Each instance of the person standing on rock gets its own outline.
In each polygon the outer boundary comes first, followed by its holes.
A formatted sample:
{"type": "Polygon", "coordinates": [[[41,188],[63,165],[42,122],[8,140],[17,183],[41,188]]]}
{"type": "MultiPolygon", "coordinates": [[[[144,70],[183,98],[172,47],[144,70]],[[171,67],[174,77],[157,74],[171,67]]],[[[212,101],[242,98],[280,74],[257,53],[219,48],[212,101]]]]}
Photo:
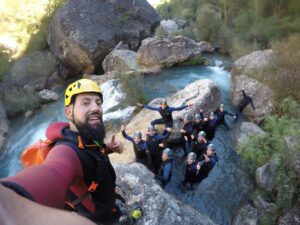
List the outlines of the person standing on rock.
{"type": "Polygon", "coordinates": [[[108,224],[119,219],[121,212],[115,202],[116,175],[108,156],[109,153],[116,152],[120,153],[124,150],[121,143],[116,141],[113,135],[111,142],[104,144],[105,130],[102,117],[103,113],[102,105],[103,101],[103,94],[97,83],[88,79],[80,79],[69,85],[65,92],[64,111],[69,123],[61,122],[57,122],[49,125],[46,132],[46,136],[49,140],[53,140],[55,144],[50,150],[41,164],[34,165],[35,156],[27,158],[27,165],[33,164],[14,176],[2,179],[1,183],[22,196],[43,205],[62,209],[66,206],[80,214],[96,222],[108,224]]]}
{"type": "Polygon", "coordinates": [[[236,117],[235,115],[230,112],[226,110],[224,110],[224,106],[222,103],[219,108],[215,110],[214,114],[215,114],[218,120],[218,125],[219,125],[223,124],[228,131],[230,128],[228,124],[227,124],[225,119],[225,115],[229,115],[235,119],[236,117]]]}
{"type": "Polygon", "coordinates": [[[209,144],[206,151],[206,154],[204,154],[204,160],[200,161],[198,165],[199,165],[199,172],[197,175],[197,182],[200,182],[207,177],[208,177],[209,172],[211,171],[218,161],[218,159],[217,155],[215,151],[215,148],[213,144],[209,144]]]}
{"type": "Polygon", "coordinates": [[[203,129],[205,131],[206,135],[206,139],[210,141],[214,138],[216,130],[219,124],[218,118],[215,116],[213,112],[211,112],[209,118],[204,118],[204,122],[203,129]]]}
{"type": "Polygon", "coordinates": [[[168,139],[169,135],[170,137],[171,128],[165,128],[165,134],[161,134],[157,133],[155,127],[151,125],[150,124],[148,128],[147,141],[147,145],[150,152],[152,165],[152,169],[154,173],[154,174],[158,174],[158,170],[159,170],[161,164],[161,160],[162,150],[163,146],[162,141],[168,139]]]}
{"type": "Polygon", "coordinates": [[[173,162],[173,152],[171,149],[167,148],[165,148],[162,153],[162,163],[160,167],[157,175],[155,175],[155,179],[159,180],[161,183],[161,187],[162,185],[163,189],[170,180],[172,176],[173,162]]]}
{"type": "Polygon", "coordinates": [[[123,137],[132,143],[136,158],[137,163],[141,163],[148,167],[151,165],[151,156],[148,147],[147,142],[144,140],[142,140],[142,133],[139,131],[135,131],[133,137],[132,137],[128,135],[127,134],[125,130],[125,125],[121,125],[121,130],[123,137]]]}
{"type": "Polygon", "coordinates": [[[187,188],[188,190],[192,190],[194,187],[194,185],[197,181],[197,175],[200,169],[200,167],[198,164],[197,158],[197,154],[193,152],[190,152],[187,157],[184,179],[181,184],[183,189],[187,188]]]}
{"type": "Polygon", "coordinates": [[[162,99],[159,107],[147,105],[144,105],[140,103],[137,103],[137,106],[151,110],[159,112],[162,118],[153,120],[150,124],[153,126],[154,126],[157,124],[165,124],[165,127],[168,128],[172,128],[173,126],[173,121],[172,112],[175,111],[180,111],[186,108],[192,106],[190,105],[186,105],[179,107],[172,107],[168,106],[167,101],[166,99],[162,99]]]}
{"type": "Polygon", "coordinates": [[[197,155],[197,159],[199,160],[203,160],[204,158],[204,154],[206,154],[207,147],[209,143],[206,139],[206,133],[204,131],[200,131],[197,136],[197,140],[191,142],[190,151],[195,153],[197,155]]]}
{"type": "Polygon", "coordinates": [[[253,99],[248,95],[246,94],[244,90],[242,90],[243,98],[239,103],[237,107],[237,111],[235,117],[236,115],[236,120],[237,120],[239,116],[247,105],[251,104],[251,105],[254,111],[255,109],[255,107],[253,103],[253,99]]]}

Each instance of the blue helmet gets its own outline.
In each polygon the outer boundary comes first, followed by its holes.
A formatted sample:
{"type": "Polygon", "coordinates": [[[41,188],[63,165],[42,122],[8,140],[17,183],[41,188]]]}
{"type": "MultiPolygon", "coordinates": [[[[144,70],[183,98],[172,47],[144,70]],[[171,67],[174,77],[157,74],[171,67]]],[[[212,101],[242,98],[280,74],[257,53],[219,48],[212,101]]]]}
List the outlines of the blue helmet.
{"type": "Polygon", "coordinates": [[[195,119],[201,119],[201,118],[200,114],[196,114],[195,117],[195,119]]]}
{"type": "Polygon", "coordinates": [[[205,138],[206,137],[206,133],[203,131],[201,131],[198,133],[198,137],[202,137],[205,138]]]}
{"type": "Polygon", "coordinates": [[[215,150],[215,148],[213,144],[212,143],[208,145],[207,148],[212,149],[210,150],[215,150]]]}
{"type": "Polygon", "coordinates": [[[192,160],[196,160],[197,156],[197,154],[193,152],[190,152],[187,157],[187,158],[192,160]]]}

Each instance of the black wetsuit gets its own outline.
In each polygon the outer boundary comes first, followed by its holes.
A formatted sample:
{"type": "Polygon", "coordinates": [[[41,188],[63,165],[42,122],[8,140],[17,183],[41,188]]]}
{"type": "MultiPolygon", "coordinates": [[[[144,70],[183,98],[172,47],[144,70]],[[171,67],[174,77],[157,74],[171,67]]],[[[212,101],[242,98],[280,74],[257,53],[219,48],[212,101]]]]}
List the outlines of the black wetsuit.
{"type": "Polygon", "coordinates": [[[187,105],[179,107],[170,107],[168,106],[164,109],[163,109],[160,107],[156,107],[147,105],[143,105],[143,107],[150,110],[157,111],[159,112],[162,118],[160,119],[156,119],[152,121],[151,120],[151,125],[154,126],[157,124],[165,124],[166,126],[167,127],[172,128],[173,126],[173,121],[172,112],[175,111],[179,111],[184,109],[188,107],[187,105]]]}
{"type": "Polygon", "coordinates": [[[156,179],[160,180],[163,188],[164,188],[167,183],[168,182],[169,182],[172,176],[173,162],[173,160],[172,159],[168,159],[167,161],[162,162],[162,163],[159,169],[158,173],[159,174],[155,176],[155,180],[156,179]]]}
{"type": "Polygon", "coordinates": [[[183,181],[182,180],[182,185],[184,186],[188,183],[190,183],[192,189],[193,184],[194,184],[198,181],[197,176],[197,171],[198,173],[197,167],[198,161],[197,161],[193,162],[193,163],[189,165],[188,163],[186,166],[185,173],[185,177],[183,181]]]}
{"type": "Polygon", "coordinates": [[[252,104],[251,105],[254,111],[255,109],[252,98],[250,96],[246,95],[244,91],[243,92],[242,90],[243,98],[239,104],[238,104],[236,116],[240,116],[239,115],[244,109],[248,104],[252,104]]]}
{"type": "Polygon", "coordinates": [[[162,141],[168,138],[170,134],[170,132],[168,132],[164,135],[162,135],[157,133],[152,136],[148,135],[147,136],[147,145],[150,152],[151,158],[151,160],[153,171],[156,175],[157,174],[161,164],[161,160],[162,150],[163,150],[159,145],[162,141]]]}
{"type": "Polygon", "coordinates": [[[235,115],[230,112],[226,110],[222,110],[224,111],[222,113],[221,111],[219,108],[214,112],[218,119],[218,125],[224,124],[223,125],[227,128],[225,129],[229,129],[229,127],[227,123],[226,124],[225,116],[226,114],[231,116],[234,117],[234,116],[235,115]]]}
{"type": "Polygon", "coordinates": [[[214,155],[209,157],[210,160],[208,162],[204,161],[202,161],[203,163],[200,169],[198,174],[197,175],[197,181],[200,182],[207,177],[209,173],[218,161],[218,159],[217,155],[214,155]]]}
{"type": "Polygon", "coordinates": [[[210,141],[214,138],[215,134],[215,132],[219,123],[218,120],[219,119],[215,117],[213,120],[209,119],[207,120],[209,121],[204,122],[203,130],[206,132],[206,139],[210,141]]]}
{"type": "Polygon", "coordinates": [[[193,141],[191,144],[191,152],[193,152],[197,154],[197,159],[202,160],[204,159],[203,154],[207,153],[206,152],[207,147],[209,143],[207,142],[208,143],[203,142],[199,142],[197,139],[197,141],[193,141]]]}

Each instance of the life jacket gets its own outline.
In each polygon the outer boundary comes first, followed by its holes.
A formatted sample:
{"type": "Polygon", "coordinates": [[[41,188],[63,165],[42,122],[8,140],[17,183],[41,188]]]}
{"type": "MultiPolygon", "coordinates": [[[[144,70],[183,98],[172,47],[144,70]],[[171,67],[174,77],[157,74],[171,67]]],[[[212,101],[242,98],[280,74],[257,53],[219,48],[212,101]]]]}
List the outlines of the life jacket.
{"type": "Polygon", "coordinates": [[[169,108],[169,106],[168,106],[164,109],[162,109],[160,108],[159,112],[162,117],[165,121],[173,121],[172,112],[168,110],[169,108]]]}
{"type": "Polygon", "coordinates": [[[67,197],[66,204],[79,212],[83,212],[86,216],[88,213],[92,214],[96,212],[99,214],[101,209],[104,213],[114,205],[115,198],[114,193],[116,177],[115,172],[111,164],[107,155],[108,150],[104,144],[103,149],[103,154],[99,154],[99,147],[95,145],[87,147],[83,144],[83,141],[78,134],[69,130],[69,124],[64,122],[55,122],[57,123],[50,124],[46,131],[46,140],[40,140],[25,149],[21,157],[21,161],[24,167],[42,163],[46,160],[47,155],[55,145],[67,145],[73,149],[77,155],[81,163],[84,175],[84,179],[76,179],[70,188],[70,192],[67,197]],[[104,180],[107,182],[102,182],[104,180]]]}

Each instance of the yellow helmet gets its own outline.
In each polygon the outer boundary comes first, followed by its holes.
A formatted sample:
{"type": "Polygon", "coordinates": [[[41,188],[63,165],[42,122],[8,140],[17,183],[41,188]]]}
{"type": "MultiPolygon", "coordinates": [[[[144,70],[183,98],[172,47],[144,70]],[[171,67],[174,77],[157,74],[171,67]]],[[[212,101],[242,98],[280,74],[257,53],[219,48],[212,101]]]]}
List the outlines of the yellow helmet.
{"type": "Polygon", "coordinates": [[[96,82],[89,79],[80,79],[70,84],[65,91],[65,106],[68,106],[71,102],[72,97],[78,94],[83,93],[90,92],[99,93],[101,100],[102,98],[102,92],[100,88],[96,82]]]}

